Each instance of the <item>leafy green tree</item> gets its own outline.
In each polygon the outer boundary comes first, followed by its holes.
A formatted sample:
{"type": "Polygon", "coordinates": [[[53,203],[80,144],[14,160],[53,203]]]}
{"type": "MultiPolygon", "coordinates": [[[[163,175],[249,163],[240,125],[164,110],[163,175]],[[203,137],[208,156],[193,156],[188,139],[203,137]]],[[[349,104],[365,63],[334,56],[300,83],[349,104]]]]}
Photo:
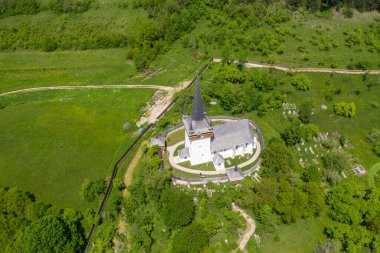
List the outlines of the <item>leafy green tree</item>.
{"type": "Polygon", "coordinates": [[[304,74],[296,74],[291,80],[291,84],[298,90],[300,90],[305,91],[310,89],[311,85],[311,80],[304,74]]]}
{"type": "Polygon", "coordinates": [[[77,237],[77,234],[72,235],[70,230],[66,223],[60,218],[55,216],[46,216],[30,224],[25,230],[23,240],[23,252],[34,252],[48,253],[57,252],[76,252],[81,245],[72,245],[70,244],[72,237],[77,237]]]}
{"type": "Polygon", "coordinates": [[[162,206],[161,213],[164,221],[167,226],[171,229],[181,228],[182,227],[189,224],[193,220],[194,212],[194,203],[191,195],[189,195],[177,189],[170,189],[163,192],[161,198],[162,206]]]}
{"type": "Polygon", "coordinates": [[[172,248],[170,252],[175,253],[196,253],[201,252],[204,247],[208,245],[209,241],[209,237],[207,233],[202,225],[198,223],[193,223],[186,227],[179,232],[173,237],[172,242],[172,248]]]}
{"type": "Polygon", "coordinates": [[[313,166],[311,166],[304,171],[301,176],[301,179],[306,182],[320,182],[321,180],[322,175],[320,171],[319,171],[317,167],[313,166]]]}
{"type": "Polygon", "coordinates": [[[339,172],[343,171],[348,168],[349,168],[349,165],[346,158],[343,155],[339,154],[333,154],[329,153],[331,154],[327,154],[321,157],[322,163],[325,169],[334,170],[338,171],[339,172]]]}
{"type": "Polygon", "coordinates": [[[81,189],[80,194],[83,198],[84,199],[90,202],[94,201],[96,197],[100,195],[105,192],[106,188],[106,181],[102,179],[98,179],[94,181],[87,179],[85,179],[83,184],[82,185],[81,189]]]}
{"type": "Polygon", "coordinates": [[[291,146],[296,144],[300,142],[303,137],[304,137],[305,133],[302,128],[301,126],[301,122],[299,120],[295,119],[294,118],[291,122],[290,126],[286,127],[281,133],[281,136],[284,141],[285,141],[286,145],[291,146]]]}
{"type": "Polygon", "coordinates": [[[334,107],[334,113],[337,115],[343,116],[347,118],[351,118],[355,116],[355,105],[352,101],[352,103],[347,103],[342,101],[342,102],[335,103],[333,109],[334,107]]]}
{"type": "Polygon", "coordinates": [[[301,122],[306,123],[310,123],[310,122],[312,115],[312,110],[313,108],[312,103],[308,102],[306,102],[301,105],[299,109],[299,118],[301,122]]]}
{"type": "Polygon", "coordinates": [[[205,231],[208,236],[211,236],[217,233],[218,229],[221,227],[221,223],[217,217],[216,215],[209,213],[203,220],[202,218],[201,224],[202,224],[205,231]]]}
{"type": "Polygon", "coordinates": [[[286,146],[281,142],[279,141],[272,141],[264,150],[262,154],[262,165],[266,168],[263,170],[267,173],[274,173],[278,172],[282,170],[285,171],[290,170],[290,153],[286,146]]]}

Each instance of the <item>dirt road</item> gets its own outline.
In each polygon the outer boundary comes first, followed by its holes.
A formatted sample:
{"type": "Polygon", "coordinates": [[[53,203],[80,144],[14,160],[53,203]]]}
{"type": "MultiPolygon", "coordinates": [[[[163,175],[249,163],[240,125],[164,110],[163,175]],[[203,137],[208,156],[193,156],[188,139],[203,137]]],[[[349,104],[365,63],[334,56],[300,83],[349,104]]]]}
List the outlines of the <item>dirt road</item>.
{"type": "Polygon", "coordinates": [[[154,89],[158,89],[168,91],[175,89],[176,88],[166,86],[152,85],[135,85],[131,84],[133,85],[96,85],[74,86],[56,86],[36,87],[17,90],[1,93],[0,92],[0,97],[15,94],[26,93],[38,91],[55,90],[67,90],[88,89],[114,89],[137,88],[154,89]]]}
{"type": "MultiPolygon", "coordinates": [[[[321,68],[293,68],[285,66],[276,65],[268,64],[253,62],[246,62],[244,63],[247,68],[270,68],[288,72],[309,72],[330,73],[351,74],[380,74],[380,70],[351,70],[343,69],[321,68]]],[[[215,62],[222,62],[222,58],[213,58],[212,61],[215,62]]],[[[236,59],[234,62],[237,63],[236,59]]]]}

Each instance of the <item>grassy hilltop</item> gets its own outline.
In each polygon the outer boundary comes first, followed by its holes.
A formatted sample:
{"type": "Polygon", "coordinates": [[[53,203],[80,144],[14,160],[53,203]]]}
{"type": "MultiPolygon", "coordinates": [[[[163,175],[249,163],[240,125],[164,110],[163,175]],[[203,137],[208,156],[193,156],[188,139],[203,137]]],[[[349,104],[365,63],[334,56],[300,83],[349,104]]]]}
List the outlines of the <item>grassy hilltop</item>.
{"type": "MultiPolygon", "coordinates": [[[[32,193],[37,198],[13,189],[0,188],[0,203],[5,211],[0,216],[0,245],[7,251],[41,251],[52,252],[77,251],[83,247],[86,230],[94,223],[99,224],[88,252],[106,252],[119,247],[120,251],[141,252],[229,252],[235,249],[246,222],[230,208],[233,201],[255,219],[261,240],[259,245],[252,236],[247,247],[248,252],[322,252],[328,248],[341,252],[376,252],[380,250],[379,164],[380,136],[379,75],[354,75],[319,73],[288,73],[266,69],[249,69],[240,64],[233,64],[230,60],[259,62],[303,68],[380,69],[380,5],[375,0],[337,1],[313,1],[207,0],[203,1],[97,0],[0,0],[0,93],[43,86],[142,84],[172,86],[193,78],[196,72],[213,57],[222,59],[222,63],[213,63],[201,77],[202,93],[208,115],[229,115],[252,119],[263,129],[266,147],[262,154],[261,183],[248,178],[237,185],[228,183],[221,185],[207,184],[208,192],[190,188],[172,187],[169,171],[158,171],[160,162],[155,149],[142,146],[132,182],[124,197],[123,174],[134,157],[129,157],[121,167],[103,216],[98,218],[95,213],[114,163],[136,137],[131,136],[137,129],[135,122],[143,115],[141,110],[154,94],[154,89],[49,90],[0,96],[0,187],[17,187],[32,193]],[[38,236],[59,234],[45,222],[50,220],[61,225],[63,244],[52,238],[43,240],[38,236]],[[350,169],[353,164],[363,164],[368,175],[354,176],[350,169]],[[330,135],[323,141],[315,138],[326,131],[330,135]],[[294,104],[297,109],[284,109],[283,103],[294,104]],[[43,245],[39,240],[52,243],[43,245]]],[[[153,134],[178,123],[184,110],[191,108],[193,88],[178,93],[179,98],[167,115],[158,122],[153,134]]]]}

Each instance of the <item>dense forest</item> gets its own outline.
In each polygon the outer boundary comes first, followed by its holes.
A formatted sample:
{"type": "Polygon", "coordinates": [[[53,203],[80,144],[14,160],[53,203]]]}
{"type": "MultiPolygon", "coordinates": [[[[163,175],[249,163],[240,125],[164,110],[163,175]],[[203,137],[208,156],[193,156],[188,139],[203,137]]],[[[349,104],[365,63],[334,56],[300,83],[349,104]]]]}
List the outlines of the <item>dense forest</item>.
{"type": "Polygon", "coordinates": [[[61,210],[55,207],[37,200],[32,194],[20,190],[16,188],[0,188],[0,247],[3,252],[80,252],[85,242],[85,233],[83,224],[92,224],[91,215],[87,216],[90,220],[86,222],[83,214],[77,211],[70,209],[61,210]]]}
{"type": "MultiPolygon", "coordinates": [[[[255,0],[251,1],[242,0],[228,1],[176,1],[172,0],[162,1],[149,1],[137,0],[131,1],[121,0],[108,2],[112,9],[126,10],[127,15],[138,9],[142,11],[141,16],[136,24],[130,27],[125,25],[122,20],[116,22],[108,19],[81,21],[91,9],[98,9],[101,3],[94,0],[54,0],[43,3],[36,0],[1,0],[0,5],[0,18],[24,14],[30,15],[42,12],[50,12],[62,17],[48,26],[42,24],[38,26],[18,21],[16,25],[5,22],[0,24],[0,49],[42,49],[46,51],[76,49],[80,50],[102,48],[129,47],[127,58],[133,59],[137,69],[141,70],[145,68],[161,54],[167,51],[173,42],[181,39],[185,47],[198,47],[200,43],[207,45],[214,45],[221,49],[223,58],[235,57],[244,60],[247,56],[247,50],[268,56],[275,52],[282,54],[285,49],[283,43],[287,35],[295,37],[289,29],[282,28],[276,25],[289,21],[293,11],[305,10],[312,15],[321,16],[329,16],[332,10],[340,11],[349,18],[353,15],[352,9],[360,11],[380,11],[380,2],[373,0],[359,1],[334,1],[326,0],[300,1],[288,0],[284,2],[255,0]],[[211,21],[214,32],[200,35],[199,37],[191,37],[187,35],[201,19],[207,19],[211,21]],[[262,29],[267,25],[271,26],[276,30],[275,34],[262,29]]],[[[353,47],[360,45],[362,40],[375,51],[380,49],[376,38],[379,33],[379,26],[375,25],[366,31],[356,30],[352,32],[347,32],[346,47],[353,47]]],[[[323,51],[338,47],[337,42],[327,34],[314,39],[311,43],[317,45],[323,51]]],[[[301,38],[296,37],[300,42],[299,50],[303,52],[307,50],[301,38]]],[[[206,53],[211,53],[211,48],[206,49],[206,53]]]]}

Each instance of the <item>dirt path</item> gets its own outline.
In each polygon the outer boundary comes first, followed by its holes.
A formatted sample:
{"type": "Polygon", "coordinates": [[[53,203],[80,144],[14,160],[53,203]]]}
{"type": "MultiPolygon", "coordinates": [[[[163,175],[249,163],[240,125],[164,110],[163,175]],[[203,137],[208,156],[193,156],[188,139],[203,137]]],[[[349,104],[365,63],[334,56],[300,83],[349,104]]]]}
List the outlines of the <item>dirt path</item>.
{"type": "MultiPolygon", "coordinates": [[[[288,72],[309,72],[330,73],[351,74],[380,74],[380,70],[352,70],[342,69],[320,68],[293,68],[284,66],[267,64],[260,63],[254,62],[246,62],[244,63],[247,68],[270,68],[288,72]]],[[[212,61],[215,62],[222,62],[222,58],[213,58],[212,61]]],[[[233,61],[236,62],[237,64],[237,61],[233,61]]]]}
{"type": "Polygon", "coordinates": [[[232,209],[237,212],[238,212],[243,216],[247,223],[247,227],[243,234],[242,235],[239,240],[239,244],[238,248],[231,252],[233,253],[237,252],[239,249],[244,252],[248,252],[247,251],[245,248],[250,238],[254,233],[256,228],[256,226],[255,222],[252,217],[249,216],[244,210],[240,208],[234,203],[232,203],[232,209]]]}
{"type": "Polygon", "coordinates": [[[29,88],[0,93],[0,97],[15,94],[33,92],[37,91],[56,90],[67,90],[86,89],[114,89],[137,88],[154,89],[158,89],[167,91],[171,91],[175,90],[175,88],[167,86],[151,85],[136,85],[130,84],[132,85],[96,85],[74,86],[53,86],[39,87],[29,88]]]}
{"type": "Polygon", "coordinates": [[[145,116],[141,117],[139,121],[136,123],[139,127],[140,126],[146,123],[150,124],[155,122],[160,114],[164,111],[174,98],[175,93],[180,91],[187,87],[191,81],[183,81],[179,86],[173,87],[169,87],[172,89],[167,89],[166,88],[167,94],[155,103],[147,112],[145,116]]]}
{"type": "Polygon", "coordinates": [[[128,192],[127,188],[131,185],[133,176],[134,169],[135,169],[141,157],[143,152],[143,148],[146,143],[147,145],[147,141],[143,141],[140,146],[133,159],[129,165],[126,171],[124,178],[124,184],[126,188],[123,192],[124,197],[128,196],[128,192]]]}

